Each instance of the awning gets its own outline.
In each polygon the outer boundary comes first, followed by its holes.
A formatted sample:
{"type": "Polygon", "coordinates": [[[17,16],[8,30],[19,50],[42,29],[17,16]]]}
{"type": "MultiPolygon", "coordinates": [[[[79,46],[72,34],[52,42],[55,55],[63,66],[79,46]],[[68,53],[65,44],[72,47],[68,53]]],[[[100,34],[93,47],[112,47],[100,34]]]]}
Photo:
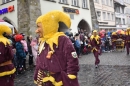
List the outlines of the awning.
{"type": "Polygon", "coordinates": [[[113,29],[111,28],[116,29],[126,29],[126,27],[100,27],[98,28],[109,29],[113,29]]]}

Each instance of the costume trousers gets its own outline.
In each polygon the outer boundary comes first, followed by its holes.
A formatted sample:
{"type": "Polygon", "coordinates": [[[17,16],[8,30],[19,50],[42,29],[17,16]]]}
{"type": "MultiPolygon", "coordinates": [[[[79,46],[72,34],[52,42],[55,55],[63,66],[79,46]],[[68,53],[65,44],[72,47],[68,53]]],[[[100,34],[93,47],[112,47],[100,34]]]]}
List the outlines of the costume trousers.
{"type": "Polygon", "coordinates": [[[116,42],[112,42],[112,49],[114,50],[116,47],[116,42]]]}
{"type": "Polygon", "coordinates": [[[95,65],[98,65],[100,63],[99,56],[99,52],[95,50],[93,52],[95,59],[95,65]]]}
{"type": "Polygon", "coordinates": [[[126,43],[126,46],[127,54],[129,54],[130,43],[126,43]]]}
{"type": "Polygon", "coordinates": [[[10,75],[6,76],[0,77],[0,86],[14,86],[14,75],[10,75]]]}

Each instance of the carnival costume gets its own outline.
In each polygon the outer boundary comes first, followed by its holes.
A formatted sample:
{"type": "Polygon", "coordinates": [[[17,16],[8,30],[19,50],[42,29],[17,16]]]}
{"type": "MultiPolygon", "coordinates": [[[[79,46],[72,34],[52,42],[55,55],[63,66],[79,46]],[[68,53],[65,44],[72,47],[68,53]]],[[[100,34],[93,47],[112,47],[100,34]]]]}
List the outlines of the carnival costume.
{"type": "Polygon", "coordinates": [[[69,38],[67,38],[63,32],[58,32],[59,26],[59,22],[63,22],[69,29],[71,24],[71,23],[70,19],[67,14],[66,14],[63,12],[56,10],[57,11],[52,11],[46,14],[39,17],[36,22],[38,25],[38,23],[42,23],[43,33],[43,37],[39,39],[39,46],[38,57],[37,57],[35,73],[34,77],[35,83],[39,86],[79,86],[77,78],[77,73],[79,70],[77,54],[76,53],[72,43],[69,38]]]}
{"type": "Polygon", "coordinates": [[[0,86],[14,86],[14,74],[16,70],[14,67],[13,63],[12,62],[13,56],[14,58],[13,54],[12,47],[11,48],[10,43],[8,39],[3,36],[4,33],[9,34],[13,33],[12,32],[11,30],[8,26],[2,25],[0,25],[0,86]]]}
{"type": "MultiPolygon", "coordinates": [[[[95,66],[97,67],[100,62],[99,58],[99,54],[101,54],[100,46],[101,44],[101,40],[99,36],[97,35],[96,36],[92,35],[90,39],[92,48],[92,51],[95,57],[95,66]]],[[[97,32],[95,29],[94,31],[92,32],[97,34],[97,32]]]]}
{"type": "Polygon", "coordinates": [[[129,55],[130,42],[130,28],[127,28],[125,39],[126,48],[127,52],[127,55],[129,55]]]}

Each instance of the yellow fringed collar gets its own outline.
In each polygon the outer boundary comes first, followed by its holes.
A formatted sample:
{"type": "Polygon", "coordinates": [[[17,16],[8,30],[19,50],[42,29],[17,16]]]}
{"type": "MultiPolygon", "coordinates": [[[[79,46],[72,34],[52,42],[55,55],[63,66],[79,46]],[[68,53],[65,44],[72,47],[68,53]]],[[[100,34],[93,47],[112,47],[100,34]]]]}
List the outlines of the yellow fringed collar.
{"type": "Polygon", "coordinates": [[[62,32],[57,32],[53,35],[50,35],[50,34],[46,36],[43,38],[41,38],[39,39],[40,43],[46,42],[49,46],[52,52],[53,51],[54,53],[53,44],[57,44],[55,45],[58,46],[58,39],[60,36],[64,36],[66,35],[62,32]]]}
{"type": "Polygon", "coordinates": [[[0,42],[4,43],[5,47],[8,43],[10,46],[10,43],[8,39],[2,36],[0,36],[0,42]]]}
{"type": "Polygon", "coordinates": [[[95,38],[93,34],[91,37],[91,41],[94,37],[96,41],[100,38],[97,34],[95,38]]]}

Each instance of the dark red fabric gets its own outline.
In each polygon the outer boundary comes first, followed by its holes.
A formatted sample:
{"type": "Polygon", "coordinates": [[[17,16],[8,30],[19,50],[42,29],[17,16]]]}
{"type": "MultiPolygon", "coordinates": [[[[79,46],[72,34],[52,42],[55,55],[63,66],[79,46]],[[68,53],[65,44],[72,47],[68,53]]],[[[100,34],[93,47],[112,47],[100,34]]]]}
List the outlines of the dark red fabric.
{"type": "MultiPolygon", "coordinates": [[[[37,58],[36,67],[34,77],[35,80],[37,80],[37,76],[39,68],[41,70],[48,70],[57,74],[53,75],[53,76],[56,80],[57,82],[62,81],[63,81],[64,84],[67,84],[63,86],[71,86],[69,85],[70,83],[66,81],[70,81],[72,86],[79,86],[78,81],[77,79],[73,80],[68,79],[67,74],[72,74],[77,76],[77,72],[79,71],[78,61],[78,57],[76,58],[73,57],[71,53],[74,52],[75,52],[75,50],[73,46],[71,41],[65,36],[60,36],[58,42],[59,44],[56,48],[56,45],[54,45],[54,49],[55,51],[52,56],[51,59],[47,59],[46,57],[49,50],[50,49],[48,45],[46,43],[45,45],[45,49],[41,52],[37,58]]],[[[47,82],[46,84],[48,83],[49,85],[45,85],[48,86],[54,86],[52,85],[49,84],[51,82],[47,82]]],[[[46,75],[42,76],[45,77],[45,76],[46,75]]]]}
{"type": "Polygon", "coordinates": [[[0,77],[0,86],[14,86],[14,75],[7,75],[9,76],[0,77]]]}
{"type": "MultiPolygon", "coordinates": [[[[4,45],[1,41],[0,43],[0,64],[13,59],[13,52],[11,46],[7,45],[4,45]]],[[[13,74],[11,75],[7,75],[0,77],[0,86],[15,86],[13,85],[14,81],[14,75],[13,74]]],[[[4,66],[0,66],[0,73],[13,70],[14,69],[14,65],[12,64],[4,66]]]]}

